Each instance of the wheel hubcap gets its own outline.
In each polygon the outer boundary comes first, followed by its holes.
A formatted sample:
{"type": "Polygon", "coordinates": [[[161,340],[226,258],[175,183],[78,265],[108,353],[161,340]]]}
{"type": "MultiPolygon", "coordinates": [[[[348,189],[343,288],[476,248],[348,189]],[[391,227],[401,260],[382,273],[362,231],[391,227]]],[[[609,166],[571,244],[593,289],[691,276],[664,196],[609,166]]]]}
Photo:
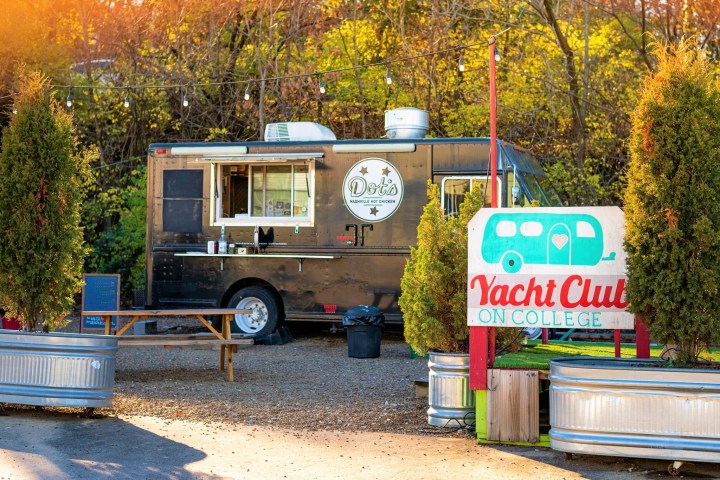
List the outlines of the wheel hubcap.
{"type": "Polygon", "coordinates": [[[252,310],[252,314],[235,314],[235,321],[242,332],[249,333],[256,333],[266,326],[268,319],[268,313],[267,306],[259,299],[255,297],[246,297],[239,302],[237,306],[238,309],[247,309],[252,310]]]}

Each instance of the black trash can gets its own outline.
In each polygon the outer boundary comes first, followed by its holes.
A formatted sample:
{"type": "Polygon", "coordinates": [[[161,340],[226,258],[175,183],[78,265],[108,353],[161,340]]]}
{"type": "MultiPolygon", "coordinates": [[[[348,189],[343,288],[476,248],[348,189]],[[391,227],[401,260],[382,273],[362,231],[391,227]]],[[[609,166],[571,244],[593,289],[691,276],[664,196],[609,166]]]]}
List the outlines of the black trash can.
{"type": "Polygon", "coordinates": [[[384,327],[385,316],[380,310],[375,307],[364,305],[350,307],[342,319],[343,325],[347,332],[348,352],[348,357],[359,358],[375,358],[380,356],[381,332],[384,327]]]}

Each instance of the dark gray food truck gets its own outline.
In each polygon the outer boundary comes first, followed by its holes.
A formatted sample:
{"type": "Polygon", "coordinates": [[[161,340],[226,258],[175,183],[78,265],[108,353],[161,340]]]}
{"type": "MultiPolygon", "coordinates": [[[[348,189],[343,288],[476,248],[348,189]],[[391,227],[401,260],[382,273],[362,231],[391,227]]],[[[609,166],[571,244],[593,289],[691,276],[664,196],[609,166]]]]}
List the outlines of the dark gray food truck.
{"type": "MultiPolygon", "coordinates": [[[[444,209],[452,216],[474,183],[484,184],[488,206],[490,202],[489,138],[423,138],[425,129],[412,122],[388,124],[388,111],[386,115],[387,140],[337,140],[328,128],[309,122],[268,124],[264,142],[155,144],[149,146],[148,170],[146,303],[156,308],[233,307],[253,310],[252,315],[236,315],[232,331],[260,335],[271,333],[284,321],[340,321],[345,310],[356,305],[372,305],[383,311],[387,323],[402,322],[398,301],[400,280],[411,246],[416,244],[416,230],[426,200],[426,180],[440,185],[444,209]]],[[[545,207],[562,205],[536,160],[524,150],[498,141],[498,206],[525,206],[534,201],[545,207]]],[[[412,115],[422,111],[402,108],[412,115]]]]}

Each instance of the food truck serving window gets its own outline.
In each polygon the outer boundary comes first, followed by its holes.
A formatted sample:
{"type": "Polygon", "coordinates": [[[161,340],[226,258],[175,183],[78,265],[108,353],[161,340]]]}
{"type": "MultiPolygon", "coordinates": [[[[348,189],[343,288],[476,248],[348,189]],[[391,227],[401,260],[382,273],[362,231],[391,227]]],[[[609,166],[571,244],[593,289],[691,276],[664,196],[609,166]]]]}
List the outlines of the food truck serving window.
{"type": "Polygon", "coordinates": [[[240,163],[223,162],[212,165],[215,188],[214,201],[214,224],[239,225],[254,225],[260,222],[264,225],[279,225],[288,224],[305,226],[312,225],[313,215],[313,192],[314,164],[312,159],[300,161],[273,163],[269,162],[257,163],[244,162],[240,163]]]}

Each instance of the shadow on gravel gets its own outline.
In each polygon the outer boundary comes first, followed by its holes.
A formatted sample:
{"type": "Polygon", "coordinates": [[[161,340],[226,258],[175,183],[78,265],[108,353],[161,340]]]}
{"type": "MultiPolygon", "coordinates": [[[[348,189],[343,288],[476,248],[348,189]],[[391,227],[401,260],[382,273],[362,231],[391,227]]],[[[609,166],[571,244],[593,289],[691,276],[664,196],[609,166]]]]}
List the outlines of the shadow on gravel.
{"type": "MultiPolygon", "coordinates": [[[[18,469],[23,465],[32,465],[33,477],[23,476],[21,471],[15,470],[11,478],[44,478],[81,480],[105,478],[120,479],[193,479],[197,477],[183,467],[206,458],[204,452],[146,431],[117,418],[98,415],[85,419],[81,409],[50,407],[28,407],[17,405],[4,404],[4,412],[0,417],[0,428],[3,440],[0,446],[0,472],[16,463],[18,469]]],[[[205,475],[205,479],[221,478],[205,475]]]]}

